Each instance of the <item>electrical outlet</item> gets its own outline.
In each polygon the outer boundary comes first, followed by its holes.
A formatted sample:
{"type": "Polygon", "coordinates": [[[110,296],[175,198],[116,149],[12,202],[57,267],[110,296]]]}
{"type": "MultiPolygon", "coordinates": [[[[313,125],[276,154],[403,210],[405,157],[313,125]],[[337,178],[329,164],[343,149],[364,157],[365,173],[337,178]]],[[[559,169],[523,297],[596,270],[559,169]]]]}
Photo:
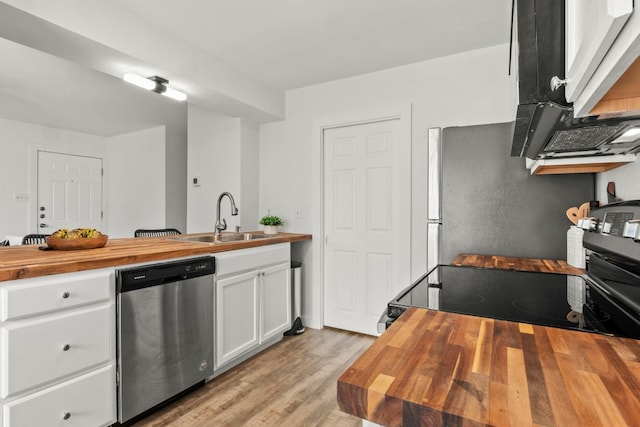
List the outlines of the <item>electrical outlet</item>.
{"type": "Polygon", "coordinates": [[[302,218],[302,208],[298,207],[297,209],[296,207],[295,218],[299,219],[302,218]]]}
{"type": "Polygon", "coordinates": [[[14,193],[14,201],[19,202],[25,203],[29,202],[29,194],[27,193],[14,193]]]}

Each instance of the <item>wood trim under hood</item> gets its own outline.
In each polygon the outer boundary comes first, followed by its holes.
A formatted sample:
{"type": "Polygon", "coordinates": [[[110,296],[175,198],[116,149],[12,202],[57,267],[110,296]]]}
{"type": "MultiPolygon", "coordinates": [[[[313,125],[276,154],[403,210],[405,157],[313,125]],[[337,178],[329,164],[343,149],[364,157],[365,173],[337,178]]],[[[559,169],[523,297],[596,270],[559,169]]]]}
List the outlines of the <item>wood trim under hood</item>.
{"type": "Polygon", "coordinates": [[[622,155],[618,155],[591,157],[581,157],[533,160],[526,158],[526,166],[530,171],[531,175],[567,174],[574,173],[597,173],[604,172],[633,162],[637,159],[635,154],[626,154],[622,155]]]}
{"type": "Polygon", "coordinates": [[[633,115],[640,115],[640,58],[637,58],[634,62],[625,72],[590,112],[591,115],[597,115],[601,118],[617,117],[621,117],[633,115]]]}

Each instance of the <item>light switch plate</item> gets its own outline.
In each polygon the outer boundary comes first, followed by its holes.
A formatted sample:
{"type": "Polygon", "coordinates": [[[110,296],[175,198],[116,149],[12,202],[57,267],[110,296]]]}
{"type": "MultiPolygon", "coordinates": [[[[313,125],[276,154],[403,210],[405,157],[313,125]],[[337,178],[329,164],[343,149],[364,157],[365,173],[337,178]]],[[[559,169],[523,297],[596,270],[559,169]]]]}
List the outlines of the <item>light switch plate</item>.
{"type": "Polygon", "coordinates": [[[25,203],[29,202],[29,194],[27,193],[14,193],[14,201],[19,202],[25,203]]]}

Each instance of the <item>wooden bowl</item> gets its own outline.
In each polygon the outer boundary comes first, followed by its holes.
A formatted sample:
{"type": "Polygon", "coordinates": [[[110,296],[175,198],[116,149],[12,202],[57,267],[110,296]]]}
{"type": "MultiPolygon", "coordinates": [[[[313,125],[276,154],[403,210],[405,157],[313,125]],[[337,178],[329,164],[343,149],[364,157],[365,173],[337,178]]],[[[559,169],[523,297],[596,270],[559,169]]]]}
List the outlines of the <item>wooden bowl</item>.
{"type": "Polygon", "coordinates": [[[108,235],[102,235],[95,238],[76,238],[68,239],[64,238],[46,237],[46,243],[50,248],[58,250],[76,250],[100,248],[106,245],[108,239],[108,235]]]}

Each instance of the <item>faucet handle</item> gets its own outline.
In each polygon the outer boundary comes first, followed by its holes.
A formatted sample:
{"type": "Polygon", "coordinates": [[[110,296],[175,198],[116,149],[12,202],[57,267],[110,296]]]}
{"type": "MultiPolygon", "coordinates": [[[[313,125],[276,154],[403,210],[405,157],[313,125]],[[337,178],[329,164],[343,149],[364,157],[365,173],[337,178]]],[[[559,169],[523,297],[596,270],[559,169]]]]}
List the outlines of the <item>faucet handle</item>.
{"type": "Polygon", "coordinates": [[[236,225],[235,228],[235,232],[237,235],[240,231],[241,227],[240,225],[236,225]]]}
{"type": "Polygon", "coordinates": [[[227,228],[226,218],[222,218],[222,220],[217,222],[215,226],[216,230],[221,231],[226,230],[227,228]]]}

